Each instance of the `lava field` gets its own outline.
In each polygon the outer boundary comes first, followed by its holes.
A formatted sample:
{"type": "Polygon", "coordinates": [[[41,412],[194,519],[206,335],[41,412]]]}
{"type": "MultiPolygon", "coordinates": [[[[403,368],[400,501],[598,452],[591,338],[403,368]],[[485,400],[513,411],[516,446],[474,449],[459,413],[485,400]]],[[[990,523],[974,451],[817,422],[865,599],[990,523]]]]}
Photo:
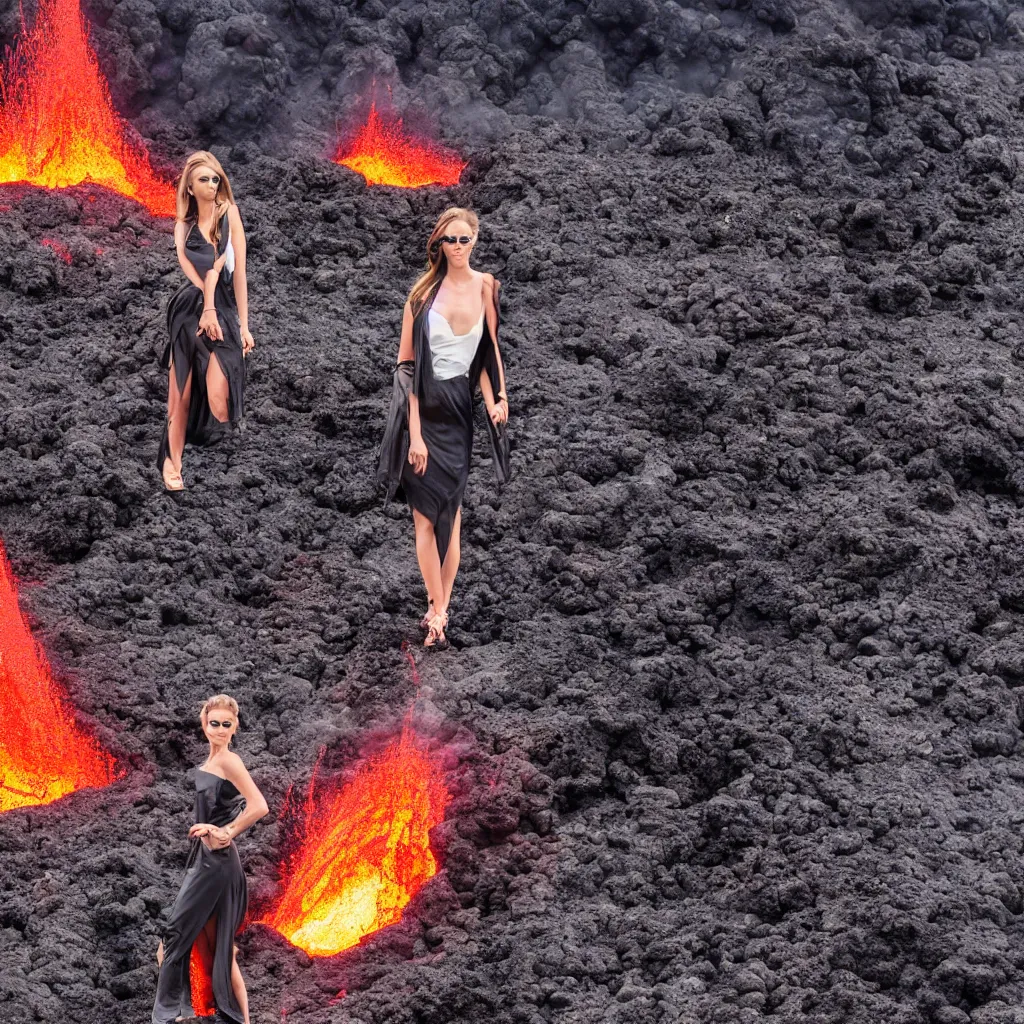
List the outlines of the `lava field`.
{"type": "MultiPolygon", "coordinates": [[[[185,451],[185,493],[165,495],[154,463],[165,411],[164,307],[180,280],[168,219],[103,188],[0,185],[0,535],[19,582],[19,598],[83,734],[117,763],[111,784],[0,814],[0,1024],[143,1024],[153,1003],[160,924],[181,880],[192,808],[189,770],[206,754],[196,715],[204,697],[226,690],[242,705],[239,747],[272,812],[239,840],[254,915],[238,942],[255,1024],[990,1024],[1024,1024],[1024,464],[1024,337],[1024,8],[999,0],[83,0],[91,41],[115,105],[158,176],[169,181],[189,151],[208,147],[225,163],[248,235],[252,334],[244,429],[218,447],[185,451]],[[450,204],[472,206],[482,219],[474,266],[501,279],[514,479],[499,492],[479,430],[447,654],[421,655],[422,594],[407,508],[383,505],[373,482],[405,299],[436,216],[450,204]],[[264,923],[296,840],[295,808],[315,780],[346,780],[389,745],[408,720],[443,776],[447,805],[430,838],[438,868],[395,923],[335,956],[309,956],[264,923]],[[459,185],[410,189],[372,186],[331,159],[374,104],[466,161],[459,185]]],[[[0,0],[0,46],[14,47],[23,33],[18,0],[0,0]]]]}

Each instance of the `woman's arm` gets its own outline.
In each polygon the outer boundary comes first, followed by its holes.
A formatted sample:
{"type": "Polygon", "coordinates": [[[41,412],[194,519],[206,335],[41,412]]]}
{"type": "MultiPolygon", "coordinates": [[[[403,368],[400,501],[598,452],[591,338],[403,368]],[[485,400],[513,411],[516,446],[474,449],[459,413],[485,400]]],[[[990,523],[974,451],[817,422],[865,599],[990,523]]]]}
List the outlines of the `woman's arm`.
{"type": "MultiPolygon", "coordinates": [[[[223,331],[217,319],[216,306],[216,290],[220,275],[227,258],[227,247],[215,261],[213,266],[206,274],[203,280],[204,301],[198,334],[204,333],[213,341],[223,341],[223,331]]],[[[229,226],[231,222],[229,213],[229,226]]]]}
{"type": "Polygon", "coordinates": [[[246,829],[266,815],[269,809],[264,797],[250,776],[238,754],[227,752],[219,762],[227,779],[232,782],[246,801],[246,808],[238,817],[222,828],[217,828],[208,824],[198,823],[190,828],[190,836],[209,837],[214,848],[223,848],[246,829]]]}
{"type": "Polygon", "coordinates": [[[180,220],[175,222],[174,234],[175,247],[179,264],[189,281],[202,290],[204,286],[203,280],[185,253],[185,244],[188,228],[185,222],[180,220]]]}
{"type": "Polygon", "coordinates": [[[498,396],[494,394],[493,385],[486,370],[480,374],[480,385],[488,415],[496,426],[508,419],[508,406],[504,370],[497,339],[498,323],[496,297],[501,284],[491,275],[487,273],[484,277],[484,307],[490,334],[494,348],[494,354],[499,376],[498,396]]]}
{"type": "Polygon", "coordinates": [[[413,318],[410,305],[407,301],[404,308],[401,332],[400,346],[398,356],[398,363],[414,360],[413,335],[413,318]]]}
{"type": "Polygon", "coordinates": [[[223,340],[223,331],[217,319],[216,303],[215,298],[217,284],[226,256],[222,255],[216,261],[213,267],[206,274],[203,280],[204,301],[197,334],[205,333],[210,340],[217,341],[223,340]]]}
{"type": "Polygon", "coordinates": [[[232,245],[235,258],[235,267],[233,273],[233,285],[243,346],[243,352],[247,353],[253,346],[253,340],[249,329],[248,312],[249,314],[246,266],[246,238],[238,207],[234,204],[229,207],[228,214],[232,245]]]}
{"type": "Polygon", "coordinates": [[[241,759],[237,754],[230,754],[224,763],[225,775],[235,786],[246,801],[246,810],[224,828],[230,838],[234,838],[268,813],[269,809],[264,797],[250,776],[241,759]]]}
{"type": "MultiPolygon", "coordinates": [[[[418,399],[414,393],[410,392],[408,400],[409,448],[408,461],[417,476],[425,473],[428,457],[428,451],[422,438],[418,399]]],[[[410,305],[407,301],[404,310],[400,344],[398,358],[399,363],[414,360],[413,329],[414,320],[410,305]]]]}

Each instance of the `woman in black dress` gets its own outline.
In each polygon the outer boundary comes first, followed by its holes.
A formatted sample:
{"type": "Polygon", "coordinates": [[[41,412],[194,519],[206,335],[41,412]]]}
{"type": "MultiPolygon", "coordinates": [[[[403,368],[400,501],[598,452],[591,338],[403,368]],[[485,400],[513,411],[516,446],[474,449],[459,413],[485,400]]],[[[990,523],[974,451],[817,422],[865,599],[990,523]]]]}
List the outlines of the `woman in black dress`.
{"type": "Polygon", "coordinates": [[[201,721],[211,749],[206,763],[196,771],[195,824],[189,829],[190,846],[185,876],[174,904],[157,953],[160,972],[152,1019],[153,1024],[167,1024],[193,1015],[191,1007],[212,992],[212,1007],[195,1005],[197,1013],[216,1008],[218,1021],[250,1024],[246,991],[235,957],[234,938],[243,923],[247,904],[247,882],[233,839],[269,812],[266,802],[238,755],[228,749],[238,725],[238,704],[232,697],[223,694],[207,699],[201,710],[201,721]],[[202,973],[201,992],[193,992],[190,979],[196,981],[202,973]]]}
{"type": "Polygon", "coordinates": [[[449,602],[460,559],[461,506],[468,477],[473,433],[472,408],[474,390],[479,386],[486,407],[498,482],[505,483],[509,474],[507,439],[504,430],[509,415],[504,370],[497,340],[499,320],[499,284],[492,275],[473,270],[469,262],[478,231],[478,219],[470,209],[450,208],[438,219],[427,243],[428,268],[413,287],[405,306],[391,414],[383,445],[378,479],[387,485],[389,497],[402,489],[413,511],[417,557],[427,591],[428,607],[420,625],[427,630],[426,648],[445,649],[449,602]]]}
{"type": "Polygon", "coordinates": [[[188,280],[171,298],[167,312],[169,338],[159,365],[169,371],[167,421],[157,461],[167,490],[179,491],[185,488],[181,473],[184,443],[207,444],[217,440],[244,412],[244,356],[255,346],[248,325],[245,235],[229,181],[217,159],[206,151],[194,152],[186,162],[177,187],[177,216],[174,234],[179,263],[188,280]]]}

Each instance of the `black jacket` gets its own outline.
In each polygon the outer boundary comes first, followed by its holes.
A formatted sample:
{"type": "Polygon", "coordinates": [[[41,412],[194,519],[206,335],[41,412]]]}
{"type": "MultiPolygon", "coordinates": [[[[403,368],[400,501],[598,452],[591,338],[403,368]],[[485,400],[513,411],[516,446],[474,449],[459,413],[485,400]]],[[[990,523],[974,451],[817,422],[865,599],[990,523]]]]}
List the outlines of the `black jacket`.
{"type": "MultiPolygon", "coordinates": [[[[410,392],[429,405],[429,391],[434,380],[429,345],[427,314],[432,305],[439,285],[423,304],[413,322],[413,340],[414,360],[399,362],[394,371],[391,401],[381,445],[376,481],[385,492],[385,502],[399,496],[402,472],[408,456],[409,441],[408,420],[408,401],[410,392]]],[[[501,379],[498,363],[499,348],[485,315],[483,335],[469,373],[470,381],[477,387],[482,372],[487,371],[495,395],[500,389],[501,379]]],[[[505,484],[511,477],[509,438],[506,423],[495,427],[489,416],[484,416],[490,439],[495,472],[499,486],[505,484]]],[[[493,295],[497,321],[500,327],[500,286],[496,280],[493,295]]]]}

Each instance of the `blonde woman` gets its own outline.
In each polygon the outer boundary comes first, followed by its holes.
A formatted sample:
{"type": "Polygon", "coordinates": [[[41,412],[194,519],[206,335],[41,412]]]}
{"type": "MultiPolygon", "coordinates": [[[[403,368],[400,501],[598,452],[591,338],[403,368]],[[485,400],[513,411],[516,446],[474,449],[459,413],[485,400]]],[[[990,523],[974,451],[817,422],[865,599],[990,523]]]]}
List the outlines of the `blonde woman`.
{"type": "Polygon", "coordinates": [[[402,490],[413,512],[417,556],[429,603],[420,625],[428,631],[424,646],[434,651],[447,648],[448,609],[460,559],[461,506],[468,477],[473,435],[472,402],[478,385],[486,407],[498,482],[503,484],[509,477],[507,437],[508,404],[503,363],[498,345],[499,284],[492,276],[471,267],[471,257],[478,233],[478,217],[470,210],[450,207],[437,221],[427,243],[427,270],[414,285],[405,304],[391,413],[382,449],[378,480],[386,485],[389,497],[402,490]]]}
{"type": "Polygon", "coordinates": [[[216,440],[226,431],[228,422],[237,422],[243,414],[244,386],[244,357],[255,347],[248,325],[245,234],[228,178],[216,157],[202,150],[188,157],[177,187],[177,216],[174,233],[178,261],[188,281],[173,295],[167,308],[168,341],[159,365],[169,371],[167,421],[157,460],[166,490],[183,491],[182,459],[185,442],[202,445],[216,440]]]}
{"type": "Polygon", "coordinates": [[[234,939],[243,922],[247,905],[247,883],[234,841],[238,835],[268,813],[267,804],[238,755],[228,748],[238,727],[238,704],[233,698],[222,693],[205,701],[199,714],[210,752],[206,761],[196,772],[195,822],[189,830],[190,847],[185,875],[157,952],[160,972],[152,1020],[153,1024],[166,1024],[193,1016],[193,1007],[204,991],[212,993],[212,1007],[195,1005],[196,1013],[205,1015],[215,1009],[218,1021],[250,1024],[246,989],[236,959],[234,939]],[[206,979],[198,994],[190,989],[190,967],[194,962],[193,981],[200,970],[206,979]]]}

